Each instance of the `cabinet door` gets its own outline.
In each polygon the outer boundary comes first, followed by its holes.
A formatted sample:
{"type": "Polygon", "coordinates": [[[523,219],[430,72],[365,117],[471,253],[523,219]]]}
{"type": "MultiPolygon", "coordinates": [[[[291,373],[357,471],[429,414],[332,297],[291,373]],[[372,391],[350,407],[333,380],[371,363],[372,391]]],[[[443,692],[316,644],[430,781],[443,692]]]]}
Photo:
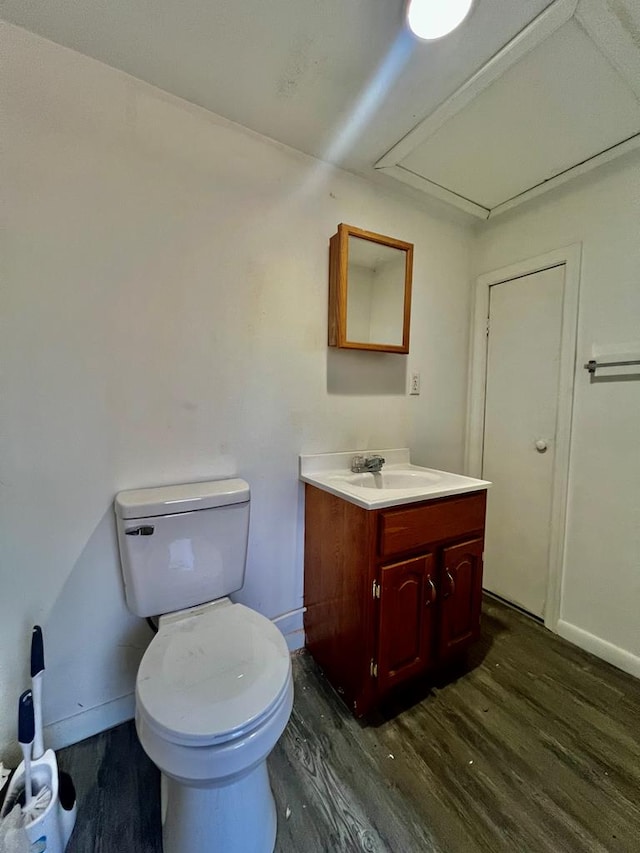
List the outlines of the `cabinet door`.
{"type": "Polygon", "coordinates": [[[410,560],[385,566],[381,570],[378,654],[378,688],[381,692],[427,668],[434,659],[434,611],[436,599],[436,590],[434,572],[434,558],[431,553],[410,560]]]}
{"type": "Polygon", "coordinates": [[[483,539],[475,539],[443,549],[440,582],[441,601],[440,640],[440,656],[444,658],[454,655],[480,636],[480,616],[482,589],[482,561],[483,539]]]}

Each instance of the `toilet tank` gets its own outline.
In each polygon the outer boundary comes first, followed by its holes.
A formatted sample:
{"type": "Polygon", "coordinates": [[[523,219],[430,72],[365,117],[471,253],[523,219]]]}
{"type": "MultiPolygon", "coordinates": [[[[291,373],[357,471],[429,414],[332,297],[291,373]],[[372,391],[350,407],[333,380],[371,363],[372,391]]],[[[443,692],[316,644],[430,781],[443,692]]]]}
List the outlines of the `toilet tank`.
{"type": "Polygon", "coordinates": [[[115,499],[118,538],[127,605],[132,612],[143,617],[163,614],[197,605],[227,596],[243,587],[248,538],[250,495],[249,485],[242,479],[223,480],[120,492],[115,499]]]}

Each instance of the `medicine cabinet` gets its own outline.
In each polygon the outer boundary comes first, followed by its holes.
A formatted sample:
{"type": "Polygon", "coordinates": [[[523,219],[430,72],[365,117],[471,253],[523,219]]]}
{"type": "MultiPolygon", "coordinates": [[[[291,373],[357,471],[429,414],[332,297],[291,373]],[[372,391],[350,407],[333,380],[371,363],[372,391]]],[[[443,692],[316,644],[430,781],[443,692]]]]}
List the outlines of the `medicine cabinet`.
{"type": "Polygon", "coordinates": [[[341,223],[336,233],[330,240],[329,303],[329,346],[344,348],[385,352],[409,353],[409,346],[413,244],[341,223]]]}

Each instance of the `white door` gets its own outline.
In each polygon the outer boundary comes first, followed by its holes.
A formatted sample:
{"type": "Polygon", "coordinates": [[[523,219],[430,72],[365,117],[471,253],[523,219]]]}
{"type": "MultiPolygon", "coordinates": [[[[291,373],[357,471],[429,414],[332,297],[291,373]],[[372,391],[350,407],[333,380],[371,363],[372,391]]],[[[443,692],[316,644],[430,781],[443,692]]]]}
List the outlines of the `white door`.
{"type": "Polygon", "coordinates": [[[560,367],[562,317],[565,265],[551,268],[492,285],[490,290],[483,457],[482,477],[494,483],[488,494],[487,524],[484,563],[484,585],[486,589],[518,605],[538,617],[543,617],[547,588],[551,526],[551,512],[560,367]]]}

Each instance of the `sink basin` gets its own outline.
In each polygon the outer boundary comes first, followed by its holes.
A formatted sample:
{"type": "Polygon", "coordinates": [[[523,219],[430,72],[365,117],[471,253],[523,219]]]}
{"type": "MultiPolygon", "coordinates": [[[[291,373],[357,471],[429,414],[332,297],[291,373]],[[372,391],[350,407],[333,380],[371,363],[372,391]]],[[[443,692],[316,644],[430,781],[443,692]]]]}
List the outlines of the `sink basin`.
{"type": "Polygon", "coordinates": [[[304,482],[363,508],[371,510],[428,500],[485,489],[491,484],[485,481],[444,471],[412,465],[409,450],[404,448],[377,450],[356,450],[344,452],[304,455],[300,456],[300,478],[304,482]],[[354,456],[381,456],[387,461],[380,473],[354,473],[350,470],[354,456]]]}
{"type": "Polygon", "coordinates": [[[348,475],[342,478],[338,478],[351,485],[370,489],[403,490],[430,487],[439,482],[442,478],[440,474],[425,471],[405,470],[391,470],[378,473],[363,473],[348,475]]]}

